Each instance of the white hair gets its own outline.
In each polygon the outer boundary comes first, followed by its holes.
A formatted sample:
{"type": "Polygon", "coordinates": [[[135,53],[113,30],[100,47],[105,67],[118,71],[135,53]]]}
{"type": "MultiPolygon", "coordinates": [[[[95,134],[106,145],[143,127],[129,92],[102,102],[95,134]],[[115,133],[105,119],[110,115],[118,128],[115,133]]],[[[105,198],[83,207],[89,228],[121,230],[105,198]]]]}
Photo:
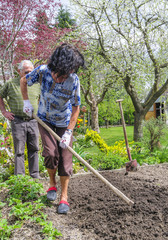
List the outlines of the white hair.
{"type": "Polygon", "coordinates": [[[23,66],[25,65],[32,66],[34,69],[34,67],[33,63],[29,60],[24,60],[20,62],[18,66],[18,68],[20,71],[23,70],[23,66]]]}

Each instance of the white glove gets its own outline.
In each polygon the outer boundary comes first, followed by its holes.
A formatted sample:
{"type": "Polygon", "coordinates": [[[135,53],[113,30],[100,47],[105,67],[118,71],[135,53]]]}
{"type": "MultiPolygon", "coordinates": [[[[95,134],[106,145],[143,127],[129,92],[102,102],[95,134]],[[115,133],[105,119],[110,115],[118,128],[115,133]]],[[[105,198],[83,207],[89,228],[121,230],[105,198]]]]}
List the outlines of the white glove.
{"type": "Polygon", "coordinates": [[[24,100],[23,103],[24,101],[23,112],[25,113],[31,118],[32,118],[32,114],[34,110],[33,106],[32,105],[29,100],[24,100]]]}
{"type": "Polygon", "coordinates": [[[71,130],[68,131],[66,130],[61,139],[59,144],[61,148],[65,149],[69,146],[71,139],[72,134],[71,130]]]}

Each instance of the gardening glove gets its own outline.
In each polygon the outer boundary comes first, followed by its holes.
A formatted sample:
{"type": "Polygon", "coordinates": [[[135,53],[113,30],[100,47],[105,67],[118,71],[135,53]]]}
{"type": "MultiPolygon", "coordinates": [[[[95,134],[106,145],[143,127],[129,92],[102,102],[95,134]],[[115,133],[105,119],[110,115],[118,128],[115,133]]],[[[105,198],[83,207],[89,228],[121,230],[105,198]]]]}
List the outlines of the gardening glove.
{"type": "Polygon", "coordinates": [[[66,130],[61,139],[59,144],[61,148],[65,149],[69,146],[71,139],[72,134],[72,130],[68,129],[69,130],[66,130]]]}
{"type": "Polygon", "coordinates": [[[34,110],[33,106],[32,105],[29,100],[24,100],[23,103],[24,101],[23,112],[25,113],[31,118],[32,118],[32,114],[34,110]]]}

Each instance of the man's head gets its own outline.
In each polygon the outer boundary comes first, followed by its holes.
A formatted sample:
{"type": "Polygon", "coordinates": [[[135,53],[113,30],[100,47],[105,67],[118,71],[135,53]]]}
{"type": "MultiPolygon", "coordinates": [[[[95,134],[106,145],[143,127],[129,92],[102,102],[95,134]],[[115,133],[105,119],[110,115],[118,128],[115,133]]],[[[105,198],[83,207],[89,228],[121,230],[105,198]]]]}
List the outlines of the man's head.
{"type": "Polygon", "coordinates": [[[29,73],[29,72],[33,71],[34,67],[32,62],[29,60],[25,60],[21,61],[21,62],[18,67],[18,69],[20,77],[22,77],[29,73]]]}
{"type": "Polygon", "coordinates": [[[52,71],[50,72],[58,73],[58,77],[62,76],[63,75],[68,75],[73,72],[77,72],[80,66],[84,67],[84,59],[83,55],[79,52],[77,48],[69,44],[68,44],[65,43],[60,46],[56,48],[49,61],[48,66],[48,68],[52,71]]]}

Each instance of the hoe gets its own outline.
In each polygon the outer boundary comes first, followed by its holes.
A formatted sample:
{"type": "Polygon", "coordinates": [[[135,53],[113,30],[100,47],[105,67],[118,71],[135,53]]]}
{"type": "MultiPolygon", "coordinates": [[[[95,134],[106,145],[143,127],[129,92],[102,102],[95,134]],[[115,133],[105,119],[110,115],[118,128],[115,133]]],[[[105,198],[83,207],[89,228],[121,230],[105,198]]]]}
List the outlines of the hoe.
{"type": "MultiPolygon", "coordinates": [[[[97,171],[91,166],[80,156],[69,146],[66,148],[80,161],[96,176],[104,183],[117,195],[122,199],[129,205],[133,205],[135,203],[132,201],[119,190],[115,187],[97,171]]],[[[57,141],[60,141],[60,137],[49,127],[39,118],[33,113],[33,118],[35,118],[39,124],[40,124],[51,134],[52,134],[57,141]]]]}
{"type": "Polygon", "coordinates": [[[131,171],[137,171],[137,161],[136,159],[132,160],[132,159],[129,147],[127,136],[126,130],[124,117],[123,112],[121,101],[122,103],[123,99],[120,99],[115,102],[119,102],[120,111],[121,115],[121,117],[123,128],[125,140],[126,146],[128,157],[130,161],[126,163],[126,171],[125,175],[128,175],[128,172],[131,171]]]}

